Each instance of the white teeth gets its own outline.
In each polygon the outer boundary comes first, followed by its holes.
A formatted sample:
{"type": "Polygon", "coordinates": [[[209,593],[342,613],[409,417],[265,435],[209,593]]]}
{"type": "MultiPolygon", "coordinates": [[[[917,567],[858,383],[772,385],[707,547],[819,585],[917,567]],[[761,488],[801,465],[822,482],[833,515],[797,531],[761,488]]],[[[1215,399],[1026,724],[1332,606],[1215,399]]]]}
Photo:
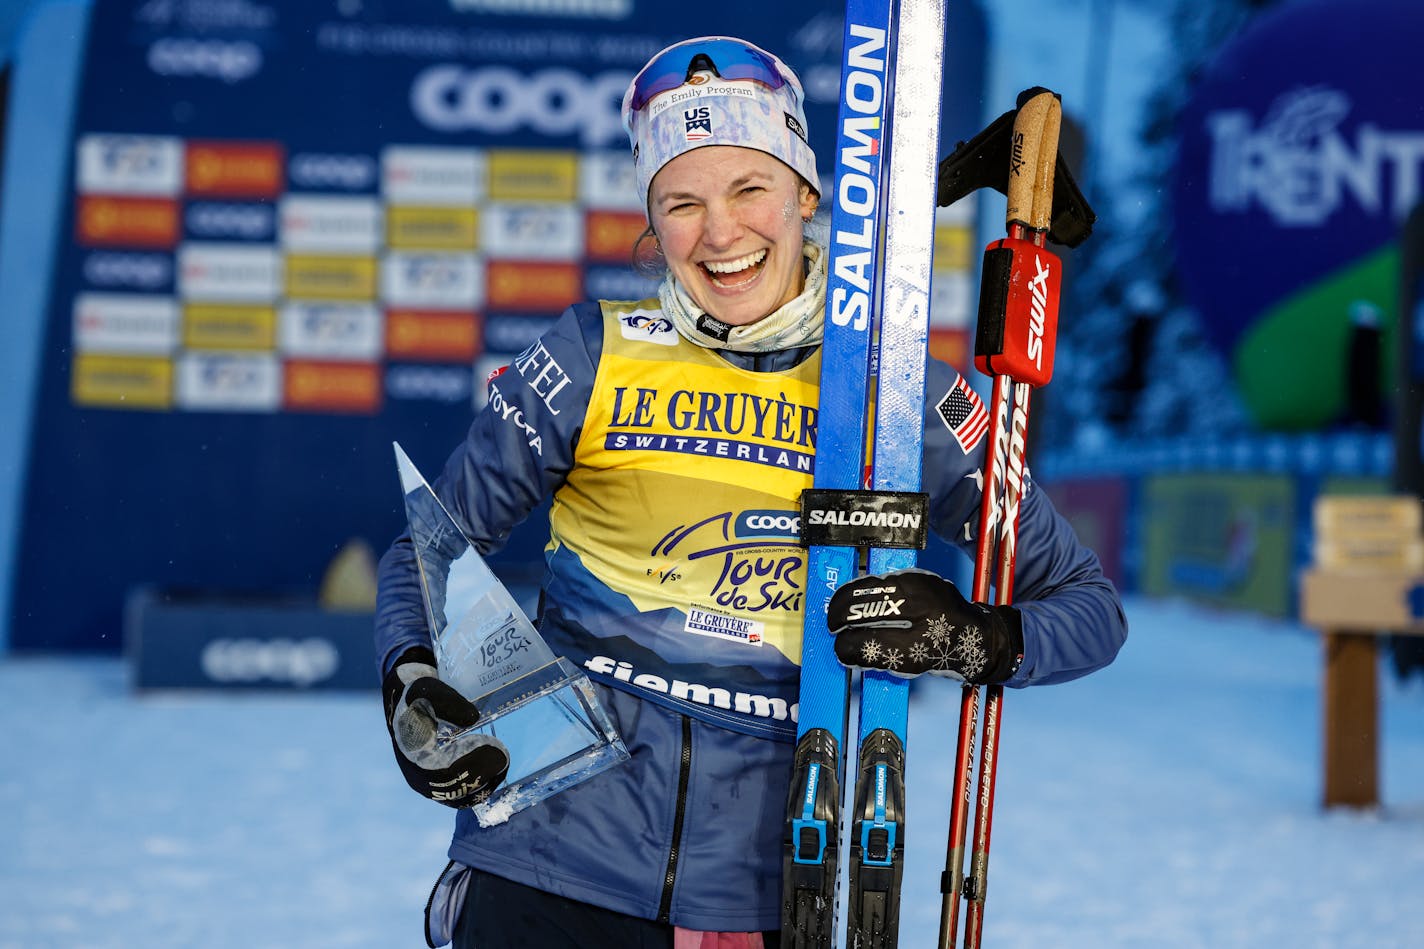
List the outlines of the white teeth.
{"type": "Polygon", "coordinates": [[[766,257],[767,251],[763,249],[731,261],[706,261],[703,265],[709,272],[720,274],[727,274],[739,272],[760,263],[766,257]]]}

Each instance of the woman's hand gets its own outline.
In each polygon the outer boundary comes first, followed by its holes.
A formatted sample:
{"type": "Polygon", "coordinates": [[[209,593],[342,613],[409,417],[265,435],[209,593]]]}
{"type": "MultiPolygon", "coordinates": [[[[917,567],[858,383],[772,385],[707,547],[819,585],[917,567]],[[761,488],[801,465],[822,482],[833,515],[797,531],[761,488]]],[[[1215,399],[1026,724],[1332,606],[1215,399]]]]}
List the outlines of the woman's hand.
{"type": "Polygon", "coordinates": [[[1020,613],[1011,606],[990,607],[967,601],[952,583],[928,571],[915,569],[861,577],[844,584],[834,594],[828,607],[828,627],[835,636],[834,649],[844,665],[876,669],[909,678],[928,671],[976,684],[1000,683],[1010,678],[1022,663],[1024,646],[1020,613]]]}

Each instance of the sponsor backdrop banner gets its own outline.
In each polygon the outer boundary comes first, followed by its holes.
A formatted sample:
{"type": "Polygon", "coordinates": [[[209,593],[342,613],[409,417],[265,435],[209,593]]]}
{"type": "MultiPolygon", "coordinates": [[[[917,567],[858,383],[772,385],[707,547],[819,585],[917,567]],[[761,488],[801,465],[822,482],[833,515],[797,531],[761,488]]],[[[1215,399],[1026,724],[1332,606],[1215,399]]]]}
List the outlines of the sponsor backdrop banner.
{"type": "Polygon", "coordinates": [[[1080,541],[1096,553],[1106,576],[1121,590],[1134,589],[1134,584],[1128,579],[1127,568],[1137,559],[1131,554],[1129,533],[1130,521],[1131,487],[1128,479],[1120,477],[1054,479],[1044,487],[1055,506],[1072,525],[1080,541]]]}
{"type": "Polygon", "coordinates": [[[1154,596],[1180,595],[1233,608],[1248,609],[1276,616],[1293,615],[1292,577],[1296,562],[1295,555],[1297,483],[1288,475],[1215,474],[1150,475],[1142,481],[1139,519],[1143,536],[1142,592],[1154,596]]]}
{"type": "MultiPolygon", "coordinates": [[[[641,298],[654,286],[627,266],[644,223],[617,108],[627,81],[653,51],[690,35],[733,32],[779,52],[805,78],[812,143],[827,169],[836,108],[842,4],[837,0],[780,4],[735,0],[700,7],[643,0],[413,0],[401,3],[95,0],[72,153],[72,186],[56,269],[29,470],[10,642],[14,649],[118,649],[122,599],[135,586],[300,596],[313,593],[336,550],[357,536],[382,550],[403,524],[390,442],[398,439],[423,468],[435,469],[462,435],[488,375],[530,344],[566,305],[584,298],[641,298]]],[[[974,3],[950,5],[945,148],[981,125],[984,23],[974,3]]],[[[936,265],[936,331],[951,346],[971,321],[973,221],[960,212],[941,217],[936,265]]],[[[502,556],[507,570],[537,570],[544,534],[525,531],[502,556]]]]}
{"type": "MultiPolygon", "coordinates": [[[[1351,348],[1369,344],[1371,365],[1390,368],[1395,322],[1399,226],[1421,196],[1424,169],[1424,111],[1419,110],[1414,60],[1424,28],[1424,5],[1415,0],[1301,0],[1264,13],[1210,64],[1182,115],[1174,197],[1177,259],[1184,286],[1213,340],[1232,361],[1244,402],[1261,426],[1278,430],[1309,430],[1344,422],[1380,426],[1372,407],[1351,406],[1351,348]]],[[[1374,372],[1375,403],[1392,389],[1388,369],[1374,372]]]]}

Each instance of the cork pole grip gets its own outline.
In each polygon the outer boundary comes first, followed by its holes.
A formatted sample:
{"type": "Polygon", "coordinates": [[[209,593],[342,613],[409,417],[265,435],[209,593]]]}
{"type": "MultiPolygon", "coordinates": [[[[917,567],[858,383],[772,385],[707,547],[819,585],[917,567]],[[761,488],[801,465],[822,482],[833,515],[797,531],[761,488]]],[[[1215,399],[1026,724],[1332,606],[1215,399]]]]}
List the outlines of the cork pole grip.
{"type": "Polygon", "coordinates": [[[1010,166],[1007,188],[1006,224],[1028,226],[1032,213],[1038,157],[1050,102],[1056,101],[1051,93],[1045,92],[1030,99],[1018,109],[1014,123],[1011,143],[1010,166]]]}
{"type": "Polygon", "coordinates": [[[1060,101],[1051,93],[1044,93],[1032,100],[1047,99],[1033,177],[1032,196],[1032,208],[1028,222],[1033,231],[1045,233],[1050,229],[1052,217],[1054,182],[1062,114],[1060,101]]]}

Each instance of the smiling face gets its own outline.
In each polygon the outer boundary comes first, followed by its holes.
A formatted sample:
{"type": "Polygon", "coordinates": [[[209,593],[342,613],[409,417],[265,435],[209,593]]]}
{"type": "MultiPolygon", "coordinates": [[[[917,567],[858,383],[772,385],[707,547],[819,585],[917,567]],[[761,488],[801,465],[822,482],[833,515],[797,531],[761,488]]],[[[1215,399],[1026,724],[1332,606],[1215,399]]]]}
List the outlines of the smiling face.
{"type": "Polygon", "coordinates": [[[757,322],[800,294],[804,286],[803,225],[816,208],[817,195],[791,168],[766,153],[736,146],[703,146],[684,152],[660,169],[650,185],[649,217],[671,271],[699,308],[727,325],[742,326],[757,322]]]}

